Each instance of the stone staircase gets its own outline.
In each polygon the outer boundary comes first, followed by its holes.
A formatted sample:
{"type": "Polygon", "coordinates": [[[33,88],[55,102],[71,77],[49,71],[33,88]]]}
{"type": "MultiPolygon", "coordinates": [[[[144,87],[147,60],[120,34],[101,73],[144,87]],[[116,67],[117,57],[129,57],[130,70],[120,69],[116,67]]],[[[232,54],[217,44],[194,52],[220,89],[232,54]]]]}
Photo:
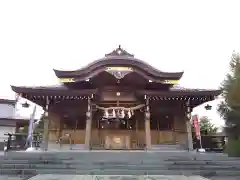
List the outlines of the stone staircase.
{"type": "Polygon", "coordinates": [[[163,144],[159,145],[152,145],[151,151],[161,151],[159,152],[164,151],[184,151],[184,148],[180,145],[174,145],[163,144]]]}
{"type": "Polygon", "coordinates": [[[9,152],[7,156],[0,156],[0,175],[13,175],[25,177],[30,177],[39,174],[79,174],[83,175],[87,174],[94,175],[168,175],[198,175],[207,177],[222,176],[240,176],[240,159],[234,158],[230,158],[222,154],[203,154],[191,152],[150,152],[138,151],[134,152],[124,151],[103,151],[81,152],[68,151],[64,152],[9,152]]]}

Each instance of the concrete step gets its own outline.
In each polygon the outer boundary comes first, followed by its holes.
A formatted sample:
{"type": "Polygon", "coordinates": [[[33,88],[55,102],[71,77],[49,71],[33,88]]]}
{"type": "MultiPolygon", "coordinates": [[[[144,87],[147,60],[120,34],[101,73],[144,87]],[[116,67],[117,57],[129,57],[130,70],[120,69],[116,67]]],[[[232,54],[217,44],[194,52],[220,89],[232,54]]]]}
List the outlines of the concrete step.
{"type": "Polygon", "coordinates": [[[118,161],[114,160],[111,161],[107,160],[93,160],[89,161],[83,160],[57,160],[59,159],[51,160],[22,160],[14,160],[10,159],[10,160],[5,159],[1,161],[0,162],[0,166],[4,164],[16,165],[19,164],[30,164],[32,165],[37,164],[41,164],[45,165],[48,164],[52,165],[65,164],[70,165],[68,164],[75,165],[82,165],[82,164],[86,165],[90,165],[95,166],[93,165],[104,166],[114,166],[118,165],[122,166],[135,165],[166,165],[164,166],[170,165],[174,165],[191,166],[197,165],[201,166],[215,166],[219,165],[224,166],[222,165],[229,166],[234,165],[235,167],[240,166],[240,161],[232,161],[234,160],[228,161],[208,161],[196,160],[186,161],[188,160],[180,161],[160,161],[155,159],[141,160],[137,160],[133,161],[125,160],[118,161]]]}
{"type": "Polygon", "coordinates": [[[74,150],[85,150],[86,148],[85,144],[73,144],[72,146],[71,144],[71,149],[74,150]]]}
{"type": "Polygon", "coordinates": [[[35,153],[24,153],[16,152],[10,153],[6,156],[0,157],[0,174],[8,174],[22,175],[47,174],[81,174],[124,175],[138,174],[139,175],[147,174],[180,175],[205,175],[203,176],[218,175],[225,176],[229,175],[240,176],[240,162],[239,158],[230,158],[222,154],[206,154],[182,152],[173,153],[171,152],[137,152],[105,151],[103,152],[75,152],[35,153]]]}
{"type": "MultiPolygon", "coordinates": [[[[18,152],[9,152],[8,155],[10,157],[19,157],[20,154],[22,158],[23,157],[29,157],[33,158],[42,157],[72,157],[76,158],[87,157],[87,156],[92,157],[103,157],[101,156],[108,157],[113,157],[117,156],[128,157],[147,157],[151,156],[167,158],[175,157],[194,158],[209,158],[232,159],[223,154],[204,153],[204,154],[192,152],[145,152],[143,151],[137,152],[111,151],[106,151],[100,152],[102,151],[96,152],[92,151],[88,152],[74,151],[70,151],[68,152],[18,152]]],[[[235,159],[239,159],[240,161],[240,158],[233,158],[235,159]]]]}
{"type": "Polygon", "coordinates": [[[82,170],[66,169],[32,169],[18,170],[6,169],[2,170],[1,168],[0,173],[1,175],[5,175],[9,174],[14,175],[28,176],[32,176],[38,174],[72,174],[87,175],[85,174],[94,175],[160,175],[158,174],[165,175],[187,175],[185,176],[194,175],[198,175],[207,177],[216,176],[240,176],[240,172],[239,171],[225,170],[218,171],[212,170],[154,170],[150,169],[146,170],[136,170],[116,169],[108,169],[104,170],[100,169],[82,170]]]}
{"type": "Polygon", "coordinates": [[[112,169],[116,169],[137,170],[186,170],[193,170],[197,169],[204,170],[219,170],[230,169],[234,171],[240,171],[240,166],[237,167],[233,165],[207,165],[209,166],[203,165],[194,165],[190,166],[182,165],[167,165],[169,166],[163,165],[144,165],[146,164],[140,165],[117,165],[113,166],[109,165],[96,165],[76,164],[69,164],[71,165],[63,164],[4,164],[0,166],[1,169],[64,169],[70,169],[81,170],[86,169],[84,170],[98,169],[105,170],[112,169]]]}
{"type": "Polygon", "coordinates": [[[30,178],[31,177],[26,177],[14,176],[4,175],[0,175],[0,179],[3,180],[25,180],[30,178]]]}
{"type": "Polygon", "coordinates": [[[178,151],[179,150],[183,150],[183,148],[179,145],[152,145],[151,151],[152,150],[174,150],[178,151]]]}

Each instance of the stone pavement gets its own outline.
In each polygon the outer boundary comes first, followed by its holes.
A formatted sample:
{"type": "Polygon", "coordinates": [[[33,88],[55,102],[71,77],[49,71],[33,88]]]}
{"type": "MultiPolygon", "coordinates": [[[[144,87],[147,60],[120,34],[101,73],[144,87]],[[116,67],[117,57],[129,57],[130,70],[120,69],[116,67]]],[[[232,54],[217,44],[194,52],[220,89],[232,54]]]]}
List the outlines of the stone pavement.
{"type": "Polygon", "coordinates": [[[240,180],[240,177],[213,177],[211,178],[209,179],[211,180],[240,180]]]}
{"type": "MultiPolygon", "coordinates": [[[[87,176],[81,175],[53,175],[49,174],[47,175],[38,175],[29,179],[30,180],[109,180],[154,180],[198,180],[240,180],[240,177],[214,177],[209,179],[201,177],[201,176],[161,176],[162,175],[156,176],[150,176],[146,177],[142,176],[120,176],[122,177],[112,176],[109,177],[105,176],[91,176],[85,175],[87,176]]],[[[26,178],[17,177],[7,176],[0,176],[0,180],[26,180],[26,178]]]]}
{"type": "Polygon", "coordinates": [[[16,176],[10,176],[4,175],[0,175],[0,180],[24,180],[26,179],[16,176]]]}
{"type": "Polygon", "coordinates": [[[166,176],[162,175],[148,176],[127,176],[129,175],[121,176],[109,176],[103,175],[105,176],[100,176],[94,175],[96,176],[86,175],[38,175],[29,179],[30,180],[209,180],[200,176],[188,176],[190,177],[179,175],[181,176],[166,176]]]}

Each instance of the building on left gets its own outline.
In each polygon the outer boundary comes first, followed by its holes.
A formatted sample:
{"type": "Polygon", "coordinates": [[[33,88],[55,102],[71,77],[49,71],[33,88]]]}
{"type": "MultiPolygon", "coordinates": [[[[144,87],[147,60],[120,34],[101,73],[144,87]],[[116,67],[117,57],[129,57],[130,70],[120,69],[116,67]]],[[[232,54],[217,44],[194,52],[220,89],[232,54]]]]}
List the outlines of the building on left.
{"type": "Polygon", "coordinates": [[[16,115],[16,105],[17,101],[15,100],[4,99],[0,99],[0,150],[3,150],[4,146],[4,140],[8,139],[7,138],[6,133],[17,133],[20,128],[25,126],[28,125],[28,119],[17,116],[16,115]]]}

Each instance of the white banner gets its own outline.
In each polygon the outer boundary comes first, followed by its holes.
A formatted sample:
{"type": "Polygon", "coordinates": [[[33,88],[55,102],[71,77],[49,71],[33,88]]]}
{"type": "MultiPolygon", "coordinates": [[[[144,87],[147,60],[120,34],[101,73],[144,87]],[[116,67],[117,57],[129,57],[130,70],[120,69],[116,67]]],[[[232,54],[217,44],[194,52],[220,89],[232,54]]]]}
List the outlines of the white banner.
{"type": "Polygon", "coordinates": [[[36,105],[35,105],[32,113],[30,117],[28,131],[27,144],[29,142],[32,146],[33,134],[34,128],[34,124],[36,109],[36,105]]]}

